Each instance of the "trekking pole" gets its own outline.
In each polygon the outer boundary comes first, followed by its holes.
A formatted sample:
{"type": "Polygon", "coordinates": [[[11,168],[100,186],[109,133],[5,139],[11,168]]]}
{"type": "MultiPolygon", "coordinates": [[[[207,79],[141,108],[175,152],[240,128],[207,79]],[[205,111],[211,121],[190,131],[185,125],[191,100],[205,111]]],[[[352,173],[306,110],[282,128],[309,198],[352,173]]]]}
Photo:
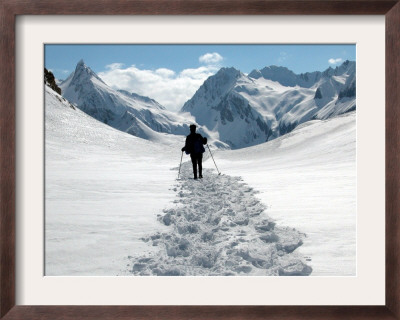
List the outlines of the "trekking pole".
{"type": "Polygon", "coordinates": [[[181,166],[183,155],[183,151],[182,151],[180,163],[178,175],[178,181],[179,179],[181,166]]]}
{"type": "Polygon", "coordinates": [[[218,173],[218,175],[222,175],[221,174],[218,169],[212,154],[208,144],[207,145],[207,146],[209,150],[209,151],[214,163],[218,173]]]}

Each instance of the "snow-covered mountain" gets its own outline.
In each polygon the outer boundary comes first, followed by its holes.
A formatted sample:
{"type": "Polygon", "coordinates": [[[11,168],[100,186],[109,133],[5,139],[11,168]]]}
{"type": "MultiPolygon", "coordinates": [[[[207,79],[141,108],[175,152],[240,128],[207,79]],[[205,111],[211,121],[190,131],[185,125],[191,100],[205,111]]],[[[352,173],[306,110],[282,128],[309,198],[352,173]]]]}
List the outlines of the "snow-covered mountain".
{"type": "Polygon", "coordinates": [[[191,99],[185,103],[180,113],[167,110],[155,100],[130,92],[111,88],[81,60],[72,74],[60,84],[63,96],[83,111],[98,120],[124,132],[152,141],[160,140],[159,134],[188,135],[190,123],[198,123],[199,132],[208,136],[211,143],[219,147],[236,149],[259,144],[276,138],[291,131],[300,124],[313,119],[325,119],[354,110],[356,106],[355,94],[356,86],[355,62],[347,61],[335,69],[329,68],[323,72],[314,72],[297,75],[286,68],[273,66],[267,67],[261,70],[253,70],[248,76],[233,68],[223,68],[216,74],[208,78],[191,99]]]}
{"type": "Polygon", "coordinates": [[[153,140],[157,133],[173,134],[178,135],[187,135],[189,131],[189,125],[195,122],[193,117],[188,114],[178,114],[167,110],[157,102],[155,100],[125,91],[117,91],[110,87],[94,72],[81,60],[77,65],[75,71],[64,81],[60,85],[63,97],[73,103],[80,109],[94,118],[115,128],[141,138],[153,140]]]}
{"type": "Polygon", "coordinates": [[[184,104],[182,111],[191,113],[199,124],[206,126],[209,130],[217,133],[218,139],[228,144],[235,149],[255,145],[278,137],[291,131],[300,124],[313,119],[325,119],[354,110],[356,106],[355,96],[356,72],[356,63],[351,61],[345,61],[342,65],[334,69],[329,68],[323,72],[314,72],[297,75],[286,68],[274,66],[268,67],[261,70],[253,70],[248,76],[233,68],[223,68],[216,74],[208,78],[191,99],[184,104]]]}

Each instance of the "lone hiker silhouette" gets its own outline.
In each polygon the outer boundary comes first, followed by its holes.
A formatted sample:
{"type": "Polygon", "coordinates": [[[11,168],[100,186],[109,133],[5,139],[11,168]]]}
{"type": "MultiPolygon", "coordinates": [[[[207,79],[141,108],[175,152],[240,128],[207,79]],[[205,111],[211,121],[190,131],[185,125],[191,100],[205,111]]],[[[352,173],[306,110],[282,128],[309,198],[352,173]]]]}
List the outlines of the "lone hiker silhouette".
{"type": "Polygon", "coordinates": [[[203,138],[200,134],[196,133],[196,125],[192,124],[190,127],[190,131],[191,133],[187,136],[186,140],[185,145],[181,150],[190,155],[193,166],[194,179],[197,179],[197,165],[199,169],[199,178],[203,178],[202,173],[202,160],[205,149],[203,145],[207,144],[207,138],[203,138]]]}

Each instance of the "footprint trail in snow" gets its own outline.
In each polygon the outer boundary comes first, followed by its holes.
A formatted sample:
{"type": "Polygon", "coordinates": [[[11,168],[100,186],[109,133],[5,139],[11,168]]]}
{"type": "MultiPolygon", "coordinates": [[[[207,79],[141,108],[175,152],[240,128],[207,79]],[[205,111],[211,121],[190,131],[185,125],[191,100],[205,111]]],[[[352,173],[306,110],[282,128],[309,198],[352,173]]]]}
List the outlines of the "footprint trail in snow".
{"type": "Polygon", "coordinates": [[[227,175],[217,175],[210,169],[204,169],[204,179],[192,180],[191,162],[182,164],[181,173],[181,179],[173,189],[178,194],[173,206],[164,210],[164,214],[157,216],[160,222],[171,228],[169,232],[150,235],[142,240],[158,248],[157,252],[148,253],[146,256],[130,257],[130,273],[137,275],[182,276],[219,276],[248,275],[275,276],[279,275],[288,276],[305,276],[311,274],[312,270],[306,263],[305,259],[294,250],[303,244],[304,234],[292,228],[277,226],[265,213],[266,208],[255,196],[257,192],[243,182],[240,177],[234,177],[227,175]]]}

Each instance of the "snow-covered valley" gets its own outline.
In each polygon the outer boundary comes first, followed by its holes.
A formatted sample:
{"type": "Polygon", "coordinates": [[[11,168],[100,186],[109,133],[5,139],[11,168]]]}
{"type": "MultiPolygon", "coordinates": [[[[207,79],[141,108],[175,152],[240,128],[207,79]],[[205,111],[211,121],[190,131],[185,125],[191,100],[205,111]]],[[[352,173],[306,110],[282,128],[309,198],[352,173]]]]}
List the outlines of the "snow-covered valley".
{"type": "Polygon", "coordinates": [[[251,147],[235,150],[214,150],[214,157],[223,175],[216,175],[214,164],[209,157],[204,163],[204,181],[188,180],[190,170],[188,163],[183,164],[183,179],[177,182],[178,168],[185,137],[152,131],[152,139],[145,140],[115,129],[87,115],[45,86],[46,112],[46,208],[45,217],[46,275],[105,275],[109,276],[149,274],[182,275],[200,274],[221,275],[272,275],[279,274],[308,275],[312,269],[311,275],[356,275],[356,163],[355,158],[356,132],[356,117],[354,111],[332,119],[308,121],[288,134],[274,140],[251,147]],[[191,223],[184,223],[178,214],[181,207],[186,208],[182,216],[192,216],[191,223]],[[202,236],[209,233],[211,241],[203,241],[202,236]],[[179,237],[178,241],[172,241],[173,236],[179,237]],[[233,207],[238,211],[229,214],[233,207]]]}

